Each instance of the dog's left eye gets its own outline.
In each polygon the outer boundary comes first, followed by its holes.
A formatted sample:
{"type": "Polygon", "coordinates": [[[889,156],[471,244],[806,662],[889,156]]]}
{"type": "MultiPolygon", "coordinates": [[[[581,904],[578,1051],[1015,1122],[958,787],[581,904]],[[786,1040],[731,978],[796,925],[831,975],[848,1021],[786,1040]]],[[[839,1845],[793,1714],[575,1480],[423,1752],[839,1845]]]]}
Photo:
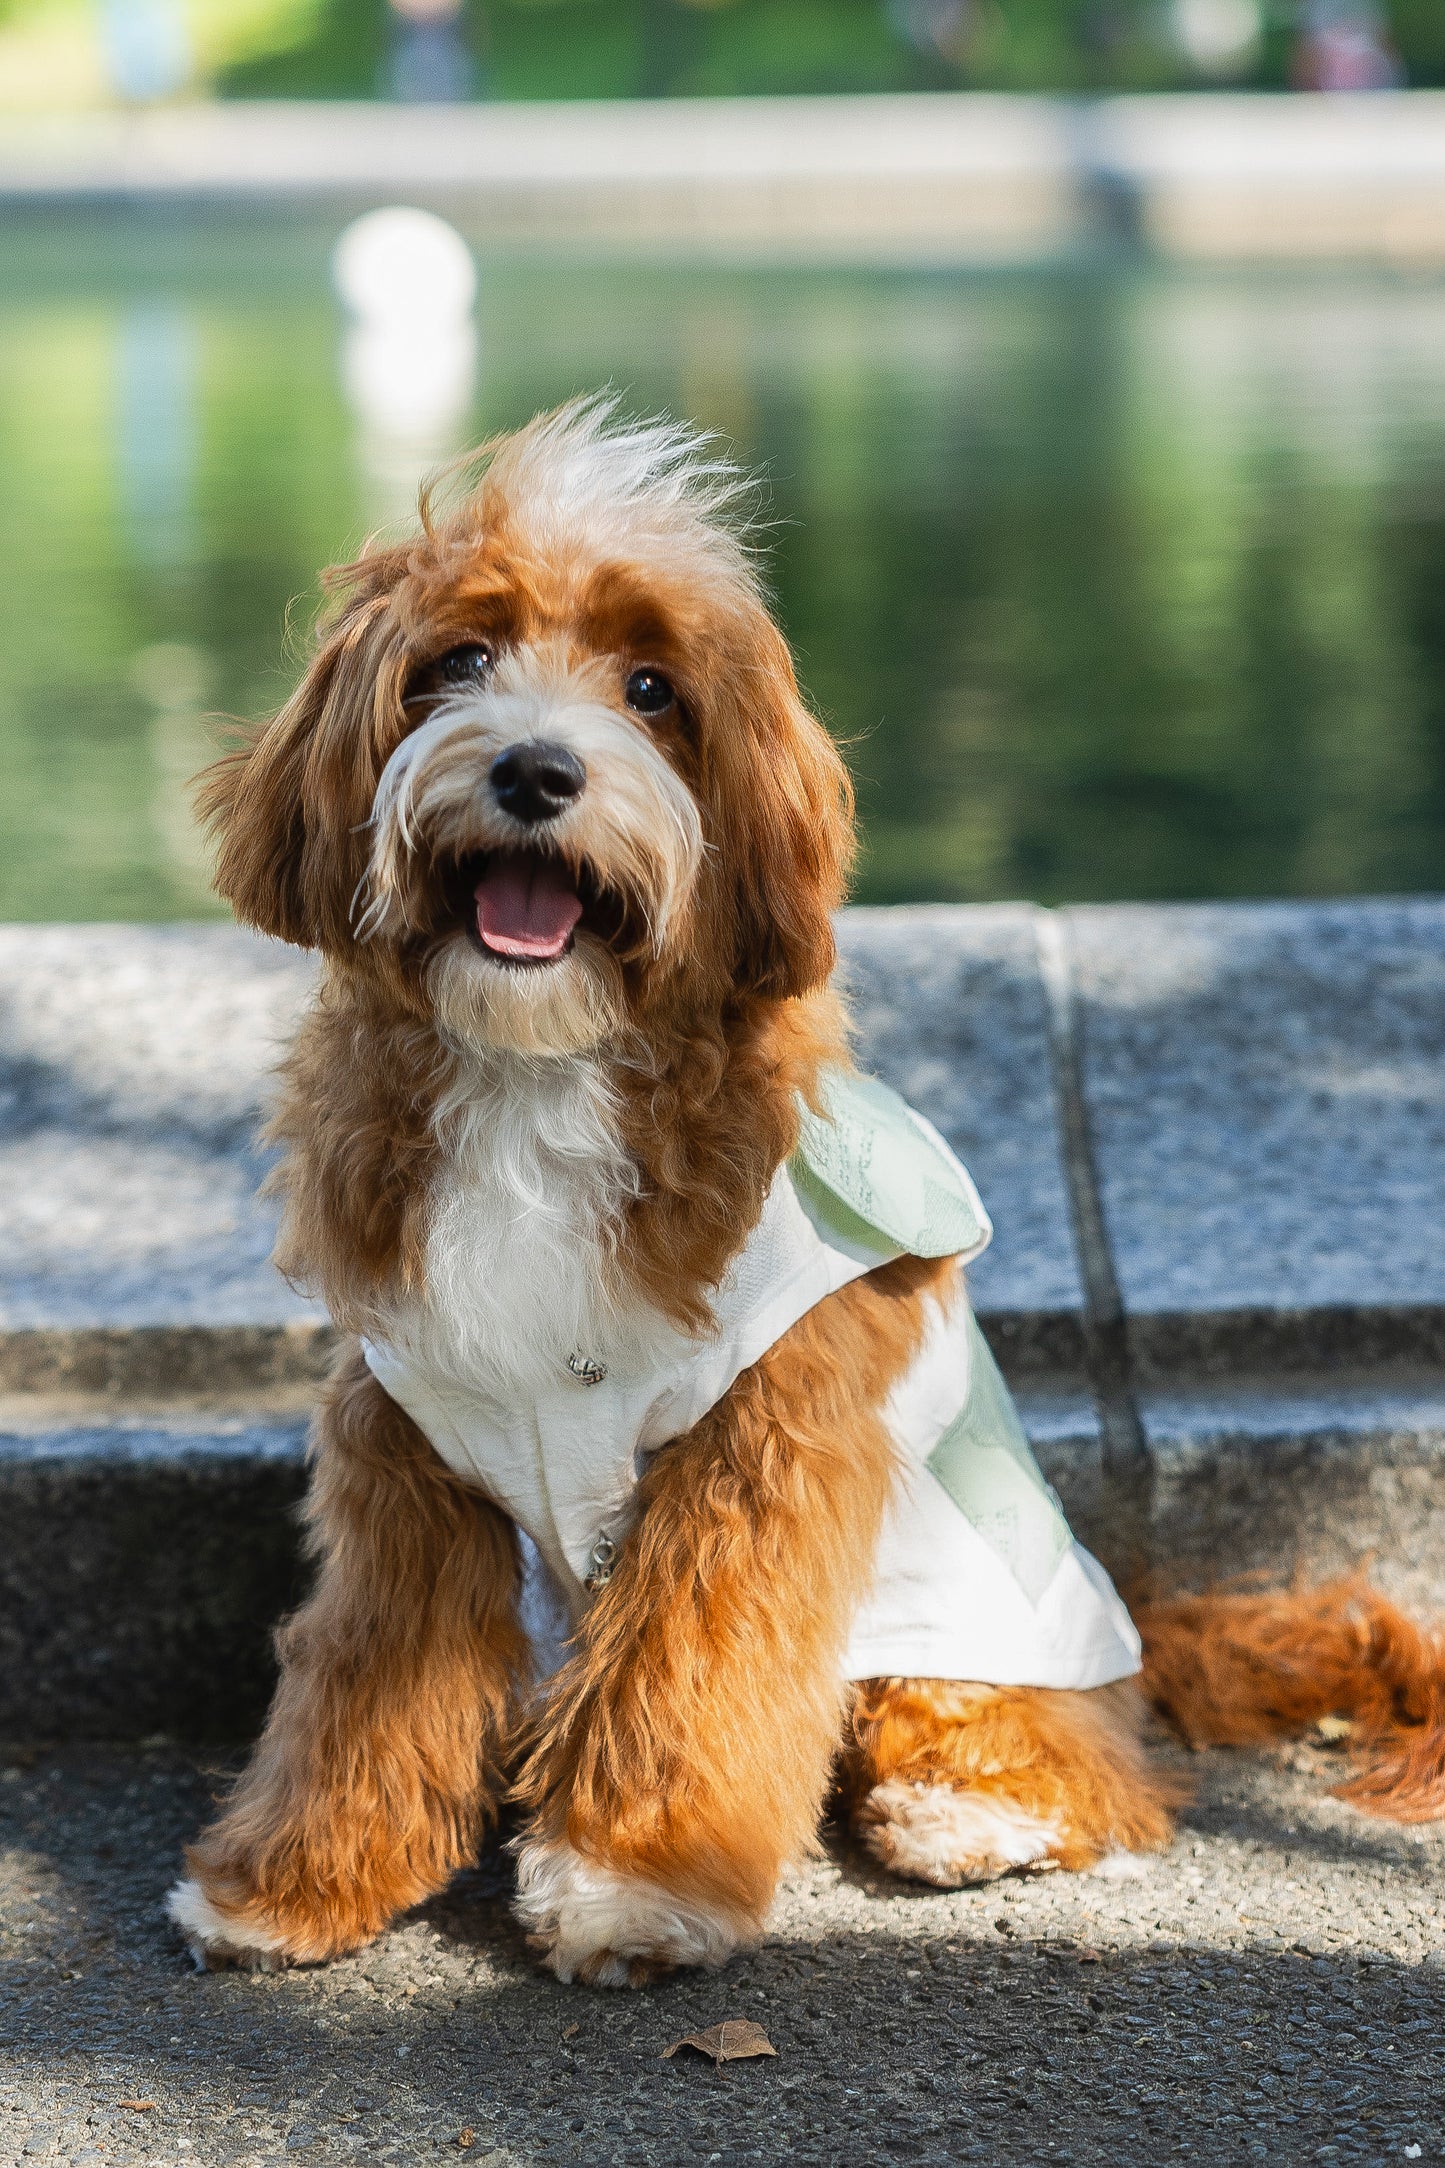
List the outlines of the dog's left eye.
{"type": "Polygon", "coordinates": [[[463,689],[484,684],[495,666],[496,654],[492,644],[485,642],[472,642],[456,646],[414,670],[407,681],[403,697],[406,702],[432,698],[444,690],[463,689]]]}
{"type": "Polygon", "coordinates": [[[650,716],[660,714],[674,704],[676,696],[671,682],[659,671],[648,669],[638,669],[629,676],[623,692],[627,702],[637,713],[650,716]]]}

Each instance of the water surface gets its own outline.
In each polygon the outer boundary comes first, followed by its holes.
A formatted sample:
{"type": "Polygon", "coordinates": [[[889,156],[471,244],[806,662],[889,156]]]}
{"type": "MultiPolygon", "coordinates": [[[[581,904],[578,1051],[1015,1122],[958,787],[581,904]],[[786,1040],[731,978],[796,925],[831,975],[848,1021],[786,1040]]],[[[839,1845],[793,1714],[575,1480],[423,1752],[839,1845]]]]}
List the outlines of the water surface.
{"type": "Polygon", "coordinates": [[[333,226],[277,221],[181,222],[121,216],[22,221],[0,240],[0,918],[175,917],[211,908],[186,793],[224,714],[260,715],[285,695],[317,596],[315,572],[403,513],[429,460],[599,383],[720,429],[771,477],[776,594],[807,686],[855,767],[866,840],[858,893],[867,900],[1156,898],[1437,889],[1445,881],[1445,284],[1372,275],[1184,274],[1135,266],[970,275],[723,269],[488,254],[472,343],[423,355],[347,330],[326,285],[333,226]]]}

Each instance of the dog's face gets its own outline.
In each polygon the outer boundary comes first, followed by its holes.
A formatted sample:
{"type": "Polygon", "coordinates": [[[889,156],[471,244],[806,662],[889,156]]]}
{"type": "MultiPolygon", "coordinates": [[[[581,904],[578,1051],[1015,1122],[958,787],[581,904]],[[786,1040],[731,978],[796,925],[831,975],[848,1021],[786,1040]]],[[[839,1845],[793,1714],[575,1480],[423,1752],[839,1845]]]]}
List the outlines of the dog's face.
{"type": "Polygon", "coordinates": [[[615,428],[595,402],[546,417],[494,449],[475,494],[410,547],[372,553],[340,575],[348,595],[297,695],[256,741],[211,772],[202,802],[219,833],[218,885],[246,920],[313,947],[460,1042],[554,1055],[589,1049],[664,1014],[678,1020],[751,994],[785,999],[822,983],[834,959],[830,915],[840,897],[852,840],[847,778],[829,740],[801,703],[786,646],[766,611],[744,552],[718,514],[729,478],[669,424],[615,428]]]}

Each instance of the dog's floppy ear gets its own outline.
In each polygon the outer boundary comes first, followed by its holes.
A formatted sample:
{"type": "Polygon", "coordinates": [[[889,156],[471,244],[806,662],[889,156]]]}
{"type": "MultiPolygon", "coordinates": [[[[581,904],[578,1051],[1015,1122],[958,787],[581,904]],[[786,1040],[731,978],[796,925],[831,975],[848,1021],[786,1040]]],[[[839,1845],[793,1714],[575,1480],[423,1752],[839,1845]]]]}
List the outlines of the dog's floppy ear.
{"type": "Polygon", "coordinates": [[[215,886],[244,922],[300,947],[337,943],[346,939],[351,899],[362,869],[356,829],[366,820],[385,751],[382,710],[399,702],[398,671],[387,668],[386,643],[377,641],[386,596],[373,592],[350,602],[326,636],[300,686],[275,718],[201,775],[197,791],[197,813],[217,841],[215,886]]]}
{"type": "Polygon", "coordinates": [[[306,834],[303,795],[305,759],[316,716],[306,696],[310,678],[278,716],[207,770],[198,781],[196,800],[199,817],[218,842],[214,884],[244,922],[280,939],[306,947],[316,941],[302,889],[306,834]]]}
{"type": "Polygon", "coordinates": [[[831,916],[843,900],[854,851],[853,796],[849,775],[828,734],[802,704],[785,641],[769,623],[758,665],[748,672],[741,695],[739,729],[726,731],[730,842],[736,881],[737,977],[740,983],[779,998],[799,996],[826,982],[837,956],[831,916]]]}

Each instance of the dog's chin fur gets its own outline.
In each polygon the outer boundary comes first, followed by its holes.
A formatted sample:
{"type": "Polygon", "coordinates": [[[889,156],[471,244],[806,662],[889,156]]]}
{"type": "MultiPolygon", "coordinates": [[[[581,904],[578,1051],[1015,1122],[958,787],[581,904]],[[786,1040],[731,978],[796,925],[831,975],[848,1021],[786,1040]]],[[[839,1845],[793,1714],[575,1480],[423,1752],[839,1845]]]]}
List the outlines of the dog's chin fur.
{"type": "Polygon", "coordinates": [[[625,1037],[625,1012],[621,970],[607,945],[583,931],[568,952],[555,962],[534,965],[505,963],[486,954],[466,932],[449,936],[433,954],[427,968],[427,994],[438,1030],[457,1050],[476,1056],[498,1053],[557,1060],[588,1054],[625,1037]]]}

